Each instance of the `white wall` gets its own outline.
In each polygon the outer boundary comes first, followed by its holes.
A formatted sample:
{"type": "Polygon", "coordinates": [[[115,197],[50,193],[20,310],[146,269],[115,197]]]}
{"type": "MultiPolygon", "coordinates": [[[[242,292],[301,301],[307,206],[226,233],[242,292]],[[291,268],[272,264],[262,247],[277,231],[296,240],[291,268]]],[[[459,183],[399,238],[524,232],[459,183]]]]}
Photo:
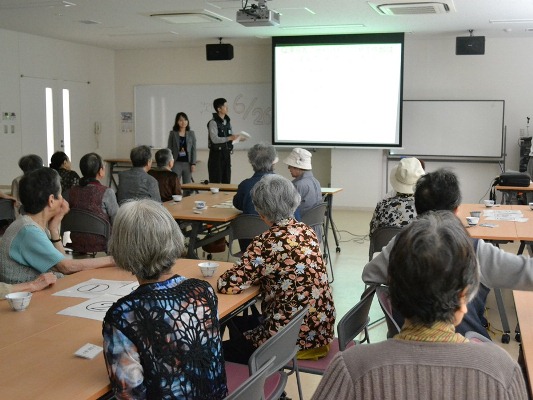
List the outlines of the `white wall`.
{"type": "Polygon", "coordinates": [[[88,122],[82,126],[72,126],[73,136],[93,136],[94,121],[100,121],[102,128],[102,132],[98,148],[95,139],[83,141],[84,145],[80,147],[73,143],[72,156],[73,166],[76,170],[82,154],[95,151],[105,157],[110,157],[116,155],[115,136],[116,129],[114,79],[115,75],[114,52],[110,50],[4,30],[0,29],[0,104],[0,112],[16,112],[17,120],[13,122],[16,129],[14,134],[4,134],[3,126],[6,121],[0,121],[0,185],[10,185],[13,178],[21,173],[17,165],[19,158],[25,153],[22,141],[22,135],[26,138],[45,134],[45,126],[41,131],[21,132],[21,119],[33,117],[30,115],[21,115],[21,94],[20,83],[21,75],[33,78],[79,82],[88,82],[88,104],[85,104],[88,122]]]}
{"type": "MultiPolygon", "coordinates": [[[[127,157],[134,142],[134,133],[120,133],[119,112],[134,110],[133,87],[138,84],[262,83],[271,81],[271,51],[269,41],[259,46],[235,45],[235,58],[230,61],[205,61],[205,47],[114,51],[0,30],[0,49],[3,55],[0,59],[0,111],[15,111],[19,116],[20,100],[19,80],[21,74],[52,79],[56,78],[91,81],[91,102],[87,112],[91,114],[89,120],[102,122],[103,133],[100,148],[76,149],[77,155],[96,150],[104,156],[127,157]]],[[[520,129],[526,129],[526,116],[533,116],[531,97],[533,83],[530,66],[533,62],[533,39],[487,38],[485,56],[455,56],[455,37],[415,38],[407,34],[405,52],[404,99],[502,99],[506,101],[505,119],[507,127],[507,169],[518,169],[519,150],[517,145],[520,129]]],[[[344,191],[335,197],[335,206],[355,208],[373,208],[378,199],[386,192],[387,168],[382,150],[322,149],[313,154],[314,173],[324,186],[344,187],[344,191]]],[[[451,166],[460,176],[465,202],[475,202],[484,196],[492,179],[500,173],[497,165],[456,163],[448,164],[428,162],[426,168],[430,171],[442,165],[451,166]]],[[[19,171],[15,164],[21,154],[20,137],[0,134],[1,139],[0,160],[2,167],[0,184],[8,184],[19,171]]],[[[233,181],[238,182],[252,173],[244,151],[236,151],[233,157],[233,181]]],[[[322,124],[327,133],[327,124],[319,112],[320,99],[310,99],[310,114],[301,118],[316,118],[318,127],[322,124]]],[[[204,134],[206,121],[190,121],[197,134],[204,134]]],[[[207,179],[206,163],[198,165],[197,180],[207,179]]],[[[276,170],[287,177],[288,172],[284,164],[280,163],[276,170]]],[[[200,152],[200,161],[207,161],[207,152],[200,152]]]]}
{"type": "MultiPolygon", "coordinates": [[[[518,149],[517,144],[520,128],[525,129],[526,116],[533,115],[533,111],[530,107],[530,95],[533,83],[529,66],[533,60],[530,50],[533,46],[533,39],[487,39],[485,56],[455,56],[455,37],[449,37],[416,39],[408,35],[406,39],[404,82],[404,99],[502,99],[506,101],[507,146],[508,152],[507,169],[518,169],[518,149]]],[[[117,51],[116,56],[116,91],[118,111],[133,111],[133,85],[138,84],[160,83],[177,84],[236,82],[269,82],[271,78],[271,55],[270,44],[252,47],[235,46],[235,58],[230,61],[209,62],[205,60],[205,48],[162,50],[117,51]]],[[[382,150],[331,149],[318,151],[313,158],[314,173],[324,186],[343,187],[343,191],[335,197],[335,206],[355,208],[373,208],[378,200],[386,192],[387,168],[382,150]]],[[[450,167],[460,175],[465,202],[476,202],[484,196],[493,178],[499,174],[499,166],[492,164],[443,163],[427,162],[427,170],[431,171],[441,166],[450,167]]],[[[237,151],[233,159],[233,181],[237,182],[251,174],[245,155],[237,151]]],[[[133,134],[120,134],[117,143],[118,155],[126,156],[133,143],[133,134]]],[[[321,99],[316,99],[315,104],[310,104],[310,114],[301,118],[317,117],[318,127],[322,118],[316,108],[321,99]]],[[[191,121],[198,134],[203,134],[206,121],[191,121]]],[[[205,179],[208,173],[199,166],[196,179],[205,179]]],[[[277,171],[288,177],[284,164],[279,164],[277,171]]],[[[200,156],[205,161],[207,156],[206,152],[200,156]]],[[[325,133],[328,124],[323,121],[325,133]]],[[[427,138],[431,141],[431,131],[427,138]]]]}

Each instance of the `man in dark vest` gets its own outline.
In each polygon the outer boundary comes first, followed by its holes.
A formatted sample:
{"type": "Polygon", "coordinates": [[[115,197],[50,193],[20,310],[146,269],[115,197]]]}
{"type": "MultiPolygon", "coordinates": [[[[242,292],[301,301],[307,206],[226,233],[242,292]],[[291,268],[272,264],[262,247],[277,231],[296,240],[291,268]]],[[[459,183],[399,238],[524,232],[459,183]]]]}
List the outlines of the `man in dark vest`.
{"type": "Polygon", "coordinates": [[[208,131],[208,145],[210,150],[209,154],[208,165],[209,181],[212,183],[230,183],[231,177],[231,155],[233,148],[232,142],[238,137],[232,133],[232,129],[230,119],[227,115],[228,108],[226,99],[222,98],[218,98],[213,101],[213,106],[216,112],[213,114],[213,118],[207,123],[208,131]]]}

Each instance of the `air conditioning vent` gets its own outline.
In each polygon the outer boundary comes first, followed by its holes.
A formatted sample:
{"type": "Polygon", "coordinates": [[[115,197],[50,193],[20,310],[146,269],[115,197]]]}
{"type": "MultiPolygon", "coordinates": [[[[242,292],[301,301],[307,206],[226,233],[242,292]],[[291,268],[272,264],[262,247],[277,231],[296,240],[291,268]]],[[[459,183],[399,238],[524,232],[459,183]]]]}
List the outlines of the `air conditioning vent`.
{"type": "Polygon", "coordinates": [[[374,10],[380,14],[393,16],[410,15],[426,15],[445,14],[455,10],[452,0],[444,2],[422,2],[418,1],[410,2],[409,1],[385,0],[387,2],[367,2],[374,10]]]}

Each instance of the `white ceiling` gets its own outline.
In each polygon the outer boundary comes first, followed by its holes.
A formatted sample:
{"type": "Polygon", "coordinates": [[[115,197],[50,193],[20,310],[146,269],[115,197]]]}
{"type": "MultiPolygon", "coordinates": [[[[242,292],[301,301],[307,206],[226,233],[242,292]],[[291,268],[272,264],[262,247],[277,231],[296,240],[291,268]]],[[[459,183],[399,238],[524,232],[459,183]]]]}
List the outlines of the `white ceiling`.
{"type": "MultiPolygon", "coordinates": [[[[244,27],[235,21],[236,11],[242,7],[241,0],[68,0],[75,5],[65,6],[62,0],[0,0],[0,28],[92,45],[113,49],[132,49],[158,47],[186,47],[218,42],[218,37],[223,37],[223,42],[236,44],[262,41],[273,36],[362,33],[405,32],[418,36],[439,35],[452,36],[468,36],[468,29],[474,29],[474,35],[490,37],[528,37],[533,35],[527,28],[533,29],[533,0],[435,0],[451,4],[453,10],[445,14],[390,16],[378,14],[365,0],[272,0],[267,3],[269,9],[281,12],[281,25],[276,27],[244,27]],[[222,21],[191,24],[172,24],[149,15],[169,12],[201,12],[218,16],[222,21]],[[493,20],[506,20],[511,22],[494,24],[493,20]],[[97,23],[87,24],[79,21],[93,21],[97,23]],[[356,28],[355,24],[365,25],[356,28]]],[[[371,0],[376,3],[412,2],[417,0],[371,0]]],[[[257,4],[255,0],[249,0],[249,4],[257,4]]]]}

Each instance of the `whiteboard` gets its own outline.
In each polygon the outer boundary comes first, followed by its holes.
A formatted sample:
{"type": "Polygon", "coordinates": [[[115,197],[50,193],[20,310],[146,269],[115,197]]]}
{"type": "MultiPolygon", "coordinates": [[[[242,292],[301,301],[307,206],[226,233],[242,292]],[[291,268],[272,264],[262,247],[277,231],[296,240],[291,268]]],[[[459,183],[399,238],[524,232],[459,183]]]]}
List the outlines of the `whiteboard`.
{"type": "Polygon", "coordinates": [[[241,143],[235,145],[235,149],[248,148],[259,142],[271,143],[271,104],[272,100],[271,91],[271,84],[223,84],[219,85],[137,85],[134,89],[134,97],[135,145],[148,145],[156,148],[167,147],[169,133],[174,125],[175,117],[178,112],[184,112],[188,115],[190,127],[196,134],[198,149],[207,149],[207,123],[212,118],[213,108],[213,100],[220,97],[225,98],[228,103],[228,113],[234,133],[244,131],[250,134],[251,138],[241,143]]]}
{"type": "Polygon", "coordinates": [[[494,158],[503,156],[502,148],[504,133],[504,100],[404,100],[402,116],[402,148],[389,150],[390,155],[403,155],[449,157],[489,157],[494,158]]]}

